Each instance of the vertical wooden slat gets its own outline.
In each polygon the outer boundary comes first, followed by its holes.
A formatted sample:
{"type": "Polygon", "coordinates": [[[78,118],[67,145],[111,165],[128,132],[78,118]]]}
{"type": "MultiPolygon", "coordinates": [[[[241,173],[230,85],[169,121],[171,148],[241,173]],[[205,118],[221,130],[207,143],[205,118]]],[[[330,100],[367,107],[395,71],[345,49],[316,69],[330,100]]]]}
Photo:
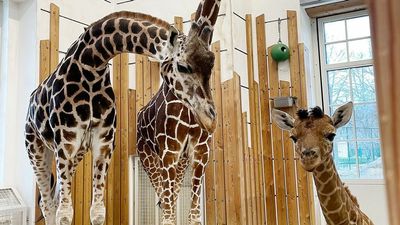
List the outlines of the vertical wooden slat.
{"type": "Polygon", "coordinates": [[[59,62],[59,7],[51,2],[50,7],[50,71],[54,71],[56,68],[59,62]]]}
{"type": "MultiPolygon", "coordinates": [[[[284,164],[283,157],[284,157],[282,141],[282,130],[273,122],[272,128],[274,163],[275,183],[276,191],[277,213],[278,224],[287,224],[286,205],[286,200],[285,177],[284,164]]],[[[279,84],[278,69],[277,64],[272,58],[270,54],[268,59],[270,67],[269,69],[270,93],[270,98],[273,99],[279,96],[279,84]]]]}
{"type": "Polygon", "coordinates": [[[128,61],[129,57],[126,53],[120,55],[120,79],[121,83],[120,112],[120,117],[119,117],[121,129],[120,151],[121,155],[120,174],[120,181],[121,189],[120,206],[121,210],[120,217],[120,225],[128,225],[129,221],[129,175],[128,177],[129,169],[129,147],[128,149],[129,142],[128,138],[129,138],[128,132],[129,126],[129,98],[128,94],[129,84],[129,72],[128,61]]]}
{"type": "MultiPolygon", "coordinates": [[[[90,149],[85,155],[84,159],[83,160],[84,168],[83,170],[84,176],[83,201],[83,224],[90,224],[90,210],[92,195],[92,154],[90,149]]],[[[107,219],[110,214],[110,210],[111,209],[107,208],[107,219]]],[[[113,223],[109,223],[107,224],[111,224],[113,223]]]]}
{"type": "Polygon", "coordinates": [[[397,113],[400,111],[400,88],[397,87],[400,82],[400,60],[399,56],[400,46],[400,27],[397,25],[400,20],[400,2],[396,0],[367,0],[370,12],[372,29],[372,36],[374,55],[377,98],[378,107],[380,119],[380,130],[382,141],[382,149],[388,203],[390,225],[400,225],[400,182],[400,118],[397,113]],[[386,47],[390,42],[390,48],[386,47]]]}
{"type": "Polygon", "coordinates": [[[140,55],[136,55],[136,79],[136,109],[137,113],[140,109],[142,109],[144,105],[144,101],[143,96],[144,96],[143,73],[144,68],[143,67],[143,62],[145,59],[145,57],[140,55]]]}
{"type": "Polygon", "coordinates": [[[160,77],[161,79],[160,72],[160,63],[156,62],[150,62],[150,68],[151,74],[150,72],[151,80],[151,96],[153,96],[158,92],[160,85],[160,77]]]}
{"type": "MultiPolygon", "coordinates": [[[[48,40],[41,40],[40,43],[40,51],[39,78],[39,83],[43,82],[49,75],[50,73],[49,65],[50,61],[50,51],[49,53],[50,47],[50,41],[48,40]]],[[[38,221],[34,224],[39,225],[44,225],[45,223],[44,219],[39,220],[42,216],[41,210],[38,204],[36,204],[35,207],[35,221],[38,221]]],[[[40,195],[39,190],[40,189],[36,188],[35,197],[35,203],[37,203],[40,195]]]]}
{"type": "Polygon", "coordinates": [[[84,187],[84,164],[83,160],[78,164],[75,176],[75,185],[74,183],[75,189],[74,208],[75,216],[74,214],[74,219],[75,225],[83,225],[84,223],[83,224],[84,210],[83,212],[84,206],[83,207],[84,201],[84,191],[83,193],[84,187]]]}
{"type": "Polygon", "coordinates": [[[151,73],[150,62],[148,58],[144,56],[143,61],[143,83],[144,97],[143,101],[145,106],[150,100],[152,95],[151,78],[152,74],[151,73]]]}
{"type": "Polygon", "coordinates": [[[241,119],[240,78],[234,74],[234,78],[223,83],[223,95],[224,107],[223,111],[224,123],[224,127],[228,132],[224,132],[224,147],[230,151],[224,151],[225,167],[225,180],[226,200],[227,224],[246,224],[243,220],[244,216],[241,211],[241,185],[238,185],[238,181],[241,181],[241,177],[238,158],[238,155],[241,151],[242,146],[240,123],[241,119]]]}
{"type": "MultiPolygon", "coordinates": [[[[307,90],[306,79],[305,58],[305,52],[304,45],[305,44],[302,43],[298,44],[299,56],[299,71],[300,75],[301,91],[301,107],[306,109],[308,105],[307,100],[307,90]]],[[[310,215],[310,220],[312,225],[315,225],[316,223],[315,207],[314,202],[314,186],[312,174],[308,173],[307,172],[308,193],[308,200],[310,215]]]]}
{"type": "Polygon", "coordinates": [[[174,16],[174,24],[177,29],[182,32],[183,32],[183,18],[181,17],[176,16],[175,18],[174,16]]]}
{"type": "Polygon", "coordinates": [[[265,221],[264,211],[264,207],[265,203],[263,199],[263,166],[262,168],[263,162],[262,164],[263,152],[261,146],[260,121],[260,113],[259,108],[260,110],[259,95],[259,86],[257,82],[253,81],[253,96],[255,117],[254,122],[255,123],[254,128],[256,140],[256,141],[257,142],[252,145],[257,146],[256,158],[257,170],[257,176],[258,176],[256,180],[259,192],[257,194],[257,201],[259,206],[257,210],[257,212],[260,216],[260,221],[265,221]]]}
{"type": "MultiPolygon", "coordinates": [[[[289,45],[291,56],[289,60],[290,64],[291,81],[292,91],[292,96],[301,97],[301,83],[299,71],[298,39],[297,18],[297,11],[287,11],[288,22],[288,27],[289,45]]],[[[309,224],[313,224],[313,221],[309,220],[311,219],[309,204],[309,199],[311,199],[309,196],[309,184],[308,182],[312,179],[309,179],[307,174],[304,169],[301,168],[300,164],[297,164],[297,171],[299,199],[300,215],[300,224],[304,225],[309,224]]],[[[300,106],[303,106],[303,104],[300,100],[300,106]]]]}
{"type": "Polygon", "coordinates": [[[129,128],[128,133],[129,139],[128,137],[129,143],[128,142],[129,149],[129,155],[136,155],[136,120],[137,122],[136,115],[137,117],[136,110],[136,91],[131,89],[130,89],[128,93],[129,97],[129,128]]]}
{"type": "MultiPolygon", "coordinates": [[[[289,136],[290,136],[289,132],[283,132],[283,144],[285,152],[285,170],[286,180],[287,200],[288,224],[298,224],[298,212],[297,195],[296,184],[297,182],[295,172],[295,168],[294,147],[292,141],[289,136]]],[[[286,81],[280,81],[281,92],[281,96],[290,96],[290,83],[286,81]]],[[[290,108],[284,111],[293,115],[294,109],[290,108]]]]}
{"type": "Polygon", "coordinates": [[[252,207],[252,202],[251,195],[252,197],[251,188],[251,184],[252,180],[249,178],[251,177],[250,172],[249,150],[248,143],[248,134],[247,117],[247,113],[245,112],[243,113],[242,114],[242,127],[243,147],[243,154],[244,158],[243,161],[244,163],[245,177],[241,179],[245,179],[245,188],[244,192],[246,195],[246,209],[247,223],[248,225],[252,225],[253,224],[252,207]]]}
{"type": "MultiPolygon", "coordinates": [[[[261,115],[262,145],[263,149],[264,171],[265,178],[264,185],[264,191],[265,195],[264,197],[266,205],[267,218],[268,224],[276,224],[275,203],[274,183],[273,168],[273,161],[272,163],[273,156],[271,144],[270,110],[269,103],[269,88],[268,81],[266,45],[265,19],[265,15],[261,15],[256,18],[257,47],[258,66],[260,86],[260,99],[261,115]]],[[[271,66],[277,66],[268,60],[268,63],[271,70],[271,66]]]]}
{"type": "MultiPolygon", "coordinates": [[[[215,165],[215,174],[222,177],[225,173],[224,160],[224,153],[223,116],[222,92],[221,83],[221,71],[220,42],[217,42],[212,45],[212,50],[215,54],[215,58],[213,74],[214,90],[214,100],[217,113],[217,126],[216,130],[213,135],[214,147],[213,153],[214,157],[215,165]]],[[[225,179],[219,179],[218,182],[215,182],[215,197],[216,219],[216,224],[227,224],[226,211],[225,186],[225,179]]]]}

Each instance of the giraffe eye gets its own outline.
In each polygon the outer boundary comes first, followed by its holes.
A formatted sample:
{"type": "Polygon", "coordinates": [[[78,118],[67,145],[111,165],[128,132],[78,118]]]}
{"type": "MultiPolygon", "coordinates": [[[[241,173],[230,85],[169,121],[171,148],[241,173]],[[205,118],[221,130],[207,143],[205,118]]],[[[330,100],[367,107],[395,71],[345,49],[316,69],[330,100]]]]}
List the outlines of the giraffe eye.
{"type": "Polygon", "coordinates": [[[293,141],[295,143],[299,140],[294,136],[290,136],[290,137],[293,141]]]}
{"type": "Polygon", "coordinates": [[[177,68],[180,73],[184,73],[191,74],[193,73],[192,69],[189,65],[185,66],[181,65],[182,64],[177,64],[177,68]]]}
{"type": "Polygon", "coordinates": [[[332,142],[334,139],[336,135],[335,133],[330,133],[326,135],[326,138],[330,141],[332,142]]]}

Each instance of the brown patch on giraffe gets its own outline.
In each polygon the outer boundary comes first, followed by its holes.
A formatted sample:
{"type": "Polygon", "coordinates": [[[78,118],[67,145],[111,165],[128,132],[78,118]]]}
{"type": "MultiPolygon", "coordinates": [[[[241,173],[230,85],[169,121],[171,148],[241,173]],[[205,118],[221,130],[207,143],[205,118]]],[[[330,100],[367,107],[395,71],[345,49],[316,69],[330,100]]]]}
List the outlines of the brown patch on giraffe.
{"type": "Polygon", "coordinates": [[[107,146],[102,146],[100,149],[100,153],[103,155],[107,155],[111,153],[111,149],[107,146]]]}
{"type": "Polygon", "coordinates": [[[64,147],[66,151],[69,155],[73,155],[71,154],[73,153],[75,149],[73,145],[71,144],[67,144],[69,143],[65,144],[64,143],[64,147]]]}
{"type": "Polygon", "coordinates": [[[175,140],[168,137],[167,138],[167,148],[172,151],[177,150],[179,150],[181,146],[181,144],[175,140]]]}
{"type": "Polygon", "coordinates": [[[63,130],[63,135],[64,139],[68,141],[72,141],[76,139],[76,133],[71,131],[63,130]]]}

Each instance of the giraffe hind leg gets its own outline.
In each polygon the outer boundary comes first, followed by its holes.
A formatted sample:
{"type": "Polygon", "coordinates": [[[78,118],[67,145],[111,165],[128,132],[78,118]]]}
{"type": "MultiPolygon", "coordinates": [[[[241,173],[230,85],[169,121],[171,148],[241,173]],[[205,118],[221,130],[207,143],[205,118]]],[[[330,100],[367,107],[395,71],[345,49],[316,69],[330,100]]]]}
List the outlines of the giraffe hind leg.
{"type": "MultiPolygon", "coordinates": [[[[42,141],[37,135],[32,126],[28,123],[25,129],[25,143],[28,154],[29,159],[31,164],[36,178],[36,182],[40,193],[39,202],[38,202],[42,212],[44,218],[47,224],[55,224],[55,219],[57,204],[54,200],[53,195],[54,183],[52,184],[52,162],[54,157],[54,153],[49,149],[45,145],[42,141]]],[[[54,176],[53,181],[54,182],[54,176]]]]}

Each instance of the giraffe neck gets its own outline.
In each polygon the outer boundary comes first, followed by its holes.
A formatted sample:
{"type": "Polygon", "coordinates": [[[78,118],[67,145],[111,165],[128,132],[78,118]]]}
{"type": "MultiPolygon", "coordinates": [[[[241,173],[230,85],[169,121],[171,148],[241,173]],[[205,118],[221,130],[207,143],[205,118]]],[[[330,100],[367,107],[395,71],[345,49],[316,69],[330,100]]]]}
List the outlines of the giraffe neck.
{"type": "Polygon", "coordinates": [[[313,175],[320,203],[324,216],[329,224],[348,224],[349,217],[349,209],[358,209],[358,205],[353,201],[352,197],[342,182],[335,167],[332,156],[329,156],[323,163],[314,170],[313,175]]]}
{"type": "Polygon", "coordinates": [[[116,12],[90,25],[86,31],[81,36],[76,49],[72,48],[79,61],[84,65],[97,68],[105,66],[115,55],[126,52],[145,55],[161,61],[171,55],[175,38],[178,34],[176,30],[166,22],[144,14],[128,12],[116,12]]]}

